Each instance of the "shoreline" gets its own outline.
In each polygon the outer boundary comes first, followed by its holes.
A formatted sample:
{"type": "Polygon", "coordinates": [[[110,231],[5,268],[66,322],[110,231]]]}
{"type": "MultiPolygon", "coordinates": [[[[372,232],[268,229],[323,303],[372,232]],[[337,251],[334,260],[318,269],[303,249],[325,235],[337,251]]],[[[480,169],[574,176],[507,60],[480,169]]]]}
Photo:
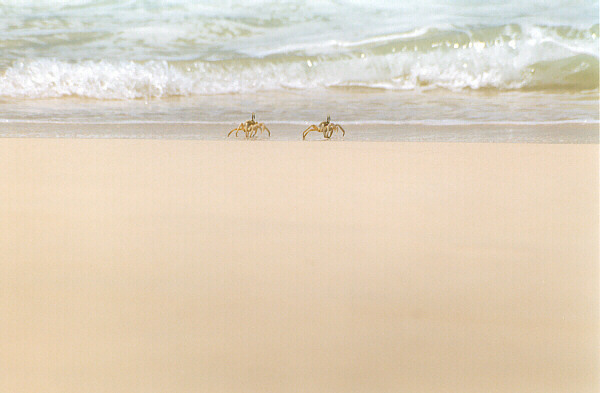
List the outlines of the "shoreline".
{"type": "MultiPolygon", "coordinates": [[[[347,131],[344,141],[414,142],[501,143],[583,144],[599,144],[599,123],[575,122],[540,124],[507,123],[455,124],[373,124],[373,122],[340,122],[347,131]]],[[[210,141],[227,140],[227,134],[230,129],[236,127],[236,123],[195,123],[191,122],[173,123],[164,122],[92,123],[61,123],[9,121],[0,123],[0,138],[86,138],[109,139],[156,139],[179,140],[205,140],[210,141]]],[[[301,133],[311,123],[285,123],[264,121],[271,131],[271,138],[261,140],[282,141],[302,141],[301,133]]],[[[321,140],[314,133],[308,140],[321,140]]]]}

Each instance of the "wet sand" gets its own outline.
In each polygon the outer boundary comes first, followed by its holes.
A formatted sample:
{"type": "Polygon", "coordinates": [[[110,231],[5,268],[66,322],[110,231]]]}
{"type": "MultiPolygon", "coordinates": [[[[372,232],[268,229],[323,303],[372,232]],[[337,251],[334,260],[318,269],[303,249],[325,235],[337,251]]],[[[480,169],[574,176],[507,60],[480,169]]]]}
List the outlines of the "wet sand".
{"type": "MultiPolygon", "coordinates": [[[[347,142],[366,141],[389,142],[427,142],[512,143],[593,144],[599,144],[599,123],[571,122],[552,124],[544,124],[512,122],[488,124],[484,123],[454,124],[407,123],[397,124],[388,124],[382,123],[354,122],[341,122],[347,133],[342,139],[347,142]]],[[[134,121],[127,123],[88,123],[58,122],[54,123],[31,121],[27,122],[9,121],[0,124],[0,137],[36,137],[53,138],[57,137],[115,139],[171,139],[220,141],[236,139],[232,137],[227,138],[228,131],[238,126],[239,122],[208,123],[204,122],[151,122],[147,123],[134,121]]],[[[311,123],[307,122],[281,123],[263,120],[271,131],[270,141],[298,141],[302,139],[302,133],[311,123]]],[[[316,133],[310,133],[308,140],[318,141],[323,139],[316,133]]],[[[340,134],[334,134],[334,139],[340,139],[340,134]]],[[[266,134],[260,138],[266,139],[266,134]]]]}
{"type": "Polygon", "coordinates": [[[598,392],[599,385],[598,145],[481,144],[477,143],[336,143],[65,139],[14,139],[0,139],[0,392],[114,393],[155,392],[598,392]]]}

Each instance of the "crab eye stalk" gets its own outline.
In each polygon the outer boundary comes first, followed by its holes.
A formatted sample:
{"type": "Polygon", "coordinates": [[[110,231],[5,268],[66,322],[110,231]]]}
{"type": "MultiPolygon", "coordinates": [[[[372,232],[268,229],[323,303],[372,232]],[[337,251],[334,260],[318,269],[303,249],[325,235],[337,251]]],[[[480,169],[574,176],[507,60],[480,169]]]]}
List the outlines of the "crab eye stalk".
{"type": "Polygon", "coordinates": [[[330,120],[330,115],[327,115],[327,121],[329,124],[330,120]]]}
{"type": "Polygon", "coordinates": [[[254,122],[255,118],[255,114],[253,111],[252,115],[252,119],[254,122]]]}

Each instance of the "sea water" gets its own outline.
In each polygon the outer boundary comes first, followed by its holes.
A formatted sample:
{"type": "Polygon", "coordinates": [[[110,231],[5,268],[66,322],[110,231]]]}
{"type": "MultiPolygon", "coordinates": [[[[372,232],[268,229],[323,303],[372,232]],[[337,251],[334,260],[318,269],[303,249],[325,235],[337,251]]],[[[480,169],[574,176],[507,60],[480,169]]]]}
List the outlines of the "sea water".
{"type": "Polygon", "coordinates": [[[562,122],[598,123],[599,45],[598,2],[594,0],[507,0],[503,1],[447,0],[226,1],[158,0],[132,1],[110,0],[0,0],[0,121],[97,122],[241,122],[254,110],[265,120],[300,123],[321,121],[329,112],[339,122],[389,122],[396,125],[421,123],[450,124],[523,123],[558,124],[562,122]]]}

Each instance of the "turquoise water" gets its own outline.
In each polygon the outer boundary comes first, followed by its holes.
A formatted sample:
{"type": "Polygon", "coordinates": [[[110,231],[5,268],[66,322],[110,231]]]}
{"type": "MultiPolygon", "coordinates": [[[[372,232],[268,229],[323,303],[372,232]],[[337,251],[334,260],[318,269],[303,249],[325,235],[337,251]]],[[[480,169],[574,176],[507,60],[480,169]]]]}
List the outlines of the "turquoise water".
{"type": "Polygon", "coordinates": [[[496,121],[498,117],[518,121],[597,121],[599,36],[598,1],[454,1],[432,0],[410,1],[226,1],[0,0],[0,119],[28,119],[85,118],[101,100],[109,103],[101,117],[114,120],[129,112],[132,118],[174,120],[182,117],[211,121],[236,118],[248,112],[250,102],[264,110],[274,109],[283,118],[298,120],[299,114],[320,116],[323,108],[338,110],[347,120],[363,112],[365,120],[415,121],[432,120],[496,121]],[[160,100],[162,117],[149,108],[126,104],[139,101],[150,103],[160,100]],[[73,113],[59,103],[65,99],[85,100],[71,105],[73,113]],[[292,97],[290,106],[282,103],[281,97],[292,97]],[[545,102],[546,109],[537,107],[537,101],[545,102]],[[213,101],[226,103],[214,109],[213,101]],[[456,109],[448,112],[445,103],[456,109]]]}

